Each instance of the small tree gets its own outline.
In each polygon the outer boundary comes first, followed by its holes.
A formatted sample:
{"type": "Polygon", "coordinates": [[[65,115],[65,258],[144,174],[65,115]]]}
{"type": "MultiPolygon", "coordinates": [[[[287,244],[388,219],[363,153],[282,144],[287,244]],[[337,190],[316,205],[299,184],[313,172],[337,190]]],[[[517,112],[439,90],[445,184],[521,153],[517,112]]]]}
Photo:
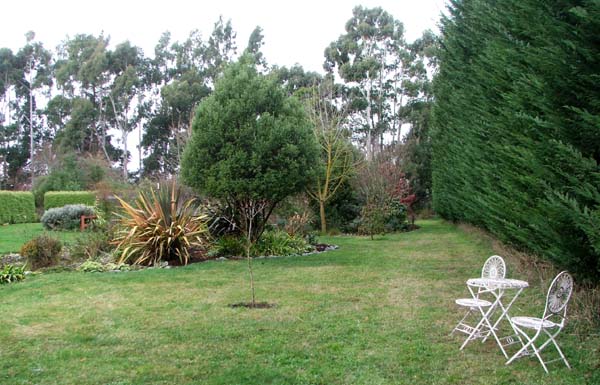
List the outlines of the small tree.
{"type": "Polygon", "coordinates": [[[336,107],[333,102],[333,86],[326,82],[320,86],[314,85],[310,97],[306,97],[306,105],[309,118],[312,125],[315,137],[321,149],[321,166],[312,184],[307,190],[309,196],[319,204],[321,232],[326,234],[327,224],[325,210],[326,203],[335,195],[340,187],[353,176],[360,163],[355,159],[353,148],[349,138],[349,131],[343,127],[346,112],[336,107]]]}
{"type": "Polygon", "coordinates": [[[182,176],[189,185],[210,196],[223,200],[233,209],[235,222],[246,237],[246,248],[252,296],[251,307],[256,306],[250,248],[262,235],[267,221],[276,205],[288,196],[304,190],[312,177],[318,154],[318,150],[309,123],[299,102],[287,96],[273,78],[257,73],[252,57],[245,55],[238,62],[231,65],[226,69],[222,78],[217,81],[214,93],[200,104],[193,125],[193,133],[182,158],[182,176]]]}
{"type": "Polygon", "coordinates": [[[390,160],[380,156],[377,160],[368,162],[360,171],[358,177],[358,187],[366,204],[361,211],[361,224],[358,232],[369,235],[373,238],[374,234],[379,234],[400,229],[406,221],[406,214],[403,205],[409,209],[406,201],[412,202],[408,181],[399,167],[390,160]]]}

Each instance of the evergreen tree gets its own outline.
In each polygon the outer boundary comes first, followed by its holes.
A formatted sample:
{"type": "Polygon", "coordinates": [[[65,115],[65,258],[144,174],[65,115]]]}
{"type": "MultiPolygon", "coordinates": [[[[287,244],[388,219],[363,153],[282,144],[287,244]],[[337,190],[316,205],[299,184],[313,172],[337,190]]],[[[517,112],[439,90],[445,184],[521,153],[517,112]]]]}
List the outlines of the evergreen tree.
{"type": "Polygon", "coordinates": [[[283,199],[306,188],[315,167],[318,151],[309,123],[299,102],[286,96],[274,77],[267,77],[258,73],[252,56],[243,56],[238,62],[230,65],[217,83],[214,92],[200,104],[193,125],[193,135],[185,149],[182,164],[182,175],[186,183],[203,193],[226,202],[235,212],[237,224],[246,236],[247,244],[246,250],[251,278],[252,306],[255,305],[254,288],[249,246],[258,240],[273,210],[283,199]]]}

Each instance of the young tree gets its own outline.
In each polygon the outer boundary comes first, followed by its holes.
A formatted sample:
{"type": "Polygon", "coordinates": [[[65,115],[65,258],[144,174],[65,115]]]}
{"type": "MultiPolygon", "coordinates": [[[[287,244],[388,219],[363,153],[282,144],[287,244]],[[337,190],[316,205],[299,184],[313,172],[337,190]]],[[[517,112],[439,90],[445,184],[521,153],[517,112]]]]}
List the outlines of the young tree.
{"type": "Polygon", "coordinates": [[[214,93],[201,103],[195,117],[192,136],[185,149],[182,161],[182,176],[187,184],[210,196],[223,200],[234,210],[237,224],[246,236],[246,254],[250,276],[252,299],[251,306],[256,306],[250,247],[263,233],[266,222],[276,205],[288,196],[304,190],[312,177],[316,163],[318,151],[309,123],[301,106],[295,99],[286,96],[274,78],[258,74],[253,57],[243,56],[238,62],[229,66],[216,84],[214,93]]]}

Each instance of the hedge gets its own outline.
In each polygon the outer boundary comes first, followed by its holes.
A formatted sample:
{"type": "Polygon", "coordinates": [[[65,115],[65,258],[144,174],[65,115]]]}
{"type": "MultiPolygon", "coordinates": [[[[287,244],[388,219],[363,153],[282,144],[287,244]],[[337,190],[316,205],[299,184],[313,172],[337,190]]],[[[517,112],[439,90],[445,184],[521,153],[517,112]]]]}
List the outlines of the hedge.
{"type": "Polygon", "coordinates": [[[4,191],[0,191],[0,224],[11,223],[29,223],[37,221],[33,194],[30,192],[4,191]]]}
{"type": "Polygon", "coordinates": [[[582,278],[600,282],[600,96],[598,90],[598,76],[600,65],[600,49],[598,43],[597,3],[569,0],[562,2],[542,2],[534,0],[507,0],[499,2],[481,1],[454,1],[443,23],[439,70],[434,85],[435,94],[432,171],[434,208],[439,215],[450,220],[468,222],[487,229],[503,241],[550,260],[557,266],[578,274],[582,278]]]}
{"type": "Polygon", "coordinates": [[[94,206],[96,197],[94,191],[52,191],[44,194],[44,209],[47,210],[51,208],[62,207],[68,205],[77,204],[81,204],[89,206],[94,206]]]}

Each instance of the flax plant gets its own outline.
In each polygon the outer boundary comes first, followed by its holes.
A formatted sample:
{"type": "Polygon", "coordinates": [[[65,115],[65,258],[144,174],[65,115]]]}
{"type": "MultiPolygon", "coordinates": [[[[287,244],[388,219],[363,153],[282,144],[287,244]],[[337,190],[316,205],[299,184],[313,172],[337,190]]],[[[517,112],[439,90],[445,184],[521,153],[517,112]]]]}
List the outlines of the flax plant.
{"type": "Polygon", "coordinates": [[[122,213],[117,214],[120,219],[120,225],[113,243],[117,245],[119,256],[119,263],[127,262],[139,265],[155,265],[163,261],[176,261],[185,266],[190,259],[190,249],[202,246],[205,242],[207,234],[206,216],[198,214],[198,208],[197,201],[193,198],[185,200],[179,188],[174,181],[171,185],[163,185],[156,190],[152,188],[148,191],[141,191],[132,206],[117,196],[122,208],[122,213]]]}

